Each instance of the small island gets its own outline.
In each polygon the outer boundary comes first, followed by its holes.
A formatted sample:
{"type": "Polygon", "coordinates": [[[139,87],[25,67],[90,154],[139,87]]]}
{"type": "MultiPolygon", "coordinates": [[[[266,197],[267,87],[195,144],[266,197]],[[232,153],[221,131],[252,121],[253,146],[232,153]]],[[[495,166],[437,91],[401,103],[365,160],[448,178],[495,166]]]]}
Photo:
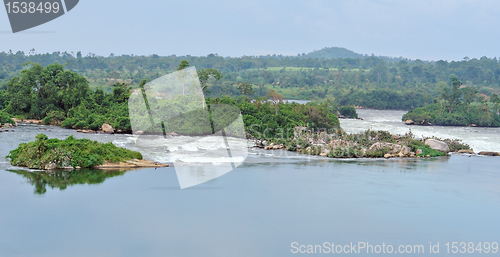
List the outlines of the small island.
{"type": "Polygon", "coordinates": [[[410,111],[402,117],[402,121],[409,125],[431,125],[454,126],[491,127],[500,127],[500,117],[499,112],[500,106],[500,98],[496,93],[489,96],[483,94],[479,94],[476,86],[467,85],[463,85],[458,78],[452,74],[450,80],[449,86],[443,86],[441,95],[433,103],[410,111]]]}
{"type": "Polygon", "coordinates": [[[336,158],[407,158],[432,157],[445,156],[450,152],[469,154],[475,154],[469,145],[463,143],[459,140],[432,138],[417,138],[410,132],[403,135],[398,135],[392,134],[386,131],[378,131],[368,130],[364,132],[352,134],[345,132],[341,129],[328,133],[321,131],[312,131],[305,127],[296,127],[292,136],[288,138],[255,139],[255,147],[262,148],[266,150],[275,150],[282,149],[312,155],[317,155],[325,157],[336,158]]]}
{"type": "Polygon", "coordinates": [[[106,143],[102,143],[86,139],[76,139],[72,135],[62,141],[56,138],[50,139],[44,134],[38,134],[35,141],[21,144],[14,150],[10,151],[10,154],[6,158],[10,160],[11,165],[25,167],[32,169],[46,170],[67,169],[95,168],[100,169],[110,168],[114,169],[118,168],[122,169],[148,167],[168,167],[168,164],[160,164],[155,162],[143,160],[142,154],[140,153],[116,146],[110,142],[106,143]]]}

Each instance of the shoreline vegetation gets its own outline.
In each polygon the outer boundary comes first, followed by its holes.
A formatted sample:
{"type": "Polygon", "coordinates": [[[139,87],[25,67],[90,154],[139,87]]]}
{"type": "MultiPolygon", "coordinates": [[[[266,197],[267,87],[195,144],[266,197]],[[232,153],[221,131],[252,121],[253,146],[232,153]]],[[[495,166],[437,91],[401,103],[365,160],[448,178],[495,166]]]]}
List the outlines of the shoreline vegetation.
{"type": "MultiPolygon", "coordinates": [[[[312,155],[318,155],[323,157],[338,158],[412,158],[445,156],[450,152],[456,153],[475,154],[469,145],[463,143],[459,140],[444,139],[425,137],[427,138],[415,138],[411,132],[401,136],[384,131],[376,131],[368,130],[364,132],[356,134],[350,134],[339,130],[332,133],[327,133],[323,131],[317,132],[311,131],[304,127],[296,127],[294,130],[294,136],[290,138],[270,139],[262,139],[254,138],[255,147],[262,148],[266,150],[277,150],[282,149],[312,155]]],[[[489,152],[482,152],[478,154],[486,155],[497,156],[497,153],[489,152]]]]}
{"type": "Polygon", "coordinates": [[[18,148],[12,150],[6,158],[13,166],[26,167],[30,169],[49,170],[65,169],[67,170],[91,168],[92,169],[123,169],[159,167],[167,167],[170,165],[143,160],[141,153],[118,147],[110,142],[106,143],[102,143],[86,139],[75,139],[72,135],[62,141],[56,138],[50,139],[44,134],[38,134],[35,141],[27,143],[21,143],[18,148]]]}
{"type": "Polygon", "coordinates": [[[478,93],[478,89],[474,86],[468,85],[463,85],[457,76],[452,73],[449,80],[449,85],[442,85],[441,93],[440,97],[431,104],[412,110],[402,116],[402,120],[408,125],[424,125],[461,126],[484,127],[500,127],[500,98],[497,94],[493,94],[489,97],[478,93]]]}

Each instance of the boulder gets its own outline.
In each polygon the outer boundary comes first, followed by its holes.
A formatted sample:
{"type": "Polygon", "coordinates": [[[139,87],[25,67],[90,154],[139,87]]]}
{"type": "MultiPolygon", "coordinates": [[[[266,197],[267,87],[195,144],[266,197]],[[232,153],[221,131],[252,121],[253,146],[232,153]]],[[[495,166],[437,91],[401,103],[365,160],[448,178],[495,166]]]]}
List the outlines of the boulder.
{"type": "Polygon", "coordinates": [[[390,154],[394,154],[400,152],[402,146],[398,144],[387,143],[383,142],[376,142],[378,143],[374,143],[369,149],[369,151],[371,151],[382,148],[386,147],[391,149],[390,154]]]}
{"type": "Polygon", "coordinates": [[[95,131],[91,130],[77,129],[77,132],[84,133],[95,133],[95,131]]]}
{"type": "Polygon", "coordinates": [[[274,149],[274,143],[272,143],[264,147],[265,150],[270,150],[274,149]]]}
{"type": "Polygon", "coordinates": [[[108,124],[107,125],[106,123],[102,125],[102,128],[101,128],[104,133],[114,133],[114,130],[112,126],[108,124]]]}
{"type": "Polygon", "coordinates": [[[399,151],[399,156],[402,157],[409,156],[411,152],[411,149],[407,146],[403,146],[400,152],[399,151]]]}
{"type": "Polygon", "coordinates": [[[392,155],[388,153],[384,155],[384,159],[385,157],[387,159],[392,157],[392,155]]]}
{"type": "Polygon", "coordinates": [[[417,149],[415,154],[418,155],[422,154],[424,152],[420,149],[417,149]]]}
{"type": "Polygon", "coordinates": [[[395,134],[392,134],[391,137],[395,140],[399,140],[400,138],[400,136],[395,134]]]}
{"type": "Polygon", "coordinates": [[[46,165],[45,166],[45,170],[52,170],[57,168],[57,167],[56,163],[50,163],[46,165]]]}
{"type": "Polygon", "coordinates": [[[456,153],[472,154],[474,154],[476,153],[472,150],[460,150],[456,153]]]}
{"type": "Polygon", "coordinates": [[[415,122],[411,120],[407,120],[405,121],[406,125],[413,125],[414,123],[415,122]]]}
{"type": "Polygon", "coordinates": [[[329,155],[330,151],[331,150],[324,149],[320,154],[320,156],[327,157],[329,155]]]}
{"type": "Polygon", "coordinates": [[[488,156],[500,156],[500,153],[496,152],[482,151],[478,153],[479,155],[488,156]]]}
{"type": "Polygon", "coordinates": [[[447,153],[450,151],[449,146],[444,142],[434,139],[427,139],[424,144],[430,146],[430,148],[436,150],[447,153]]]}

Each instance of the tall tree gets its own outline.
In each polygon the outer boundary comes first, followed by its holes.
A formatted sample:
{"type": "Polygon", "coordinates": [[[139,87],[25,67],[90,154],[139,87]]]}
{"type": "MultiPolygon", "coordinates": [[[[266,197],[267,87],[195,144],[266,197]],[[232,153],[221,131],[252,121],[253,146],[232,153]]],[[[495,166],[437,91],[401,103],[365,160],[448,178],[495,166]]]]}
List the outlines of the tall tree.
{"type": "Polygon", "coordinates": [[[462,84],[456,75],[452,74],[451,76],[450,74],[450,87],[443,87],[441,97],[448,102],[448,107],[449,113],[452,113],[453,108],[455,105],[460,103],[460,98],[462,94],[460,87],[462,84]]]}
{"type": "Polygon", "coordinates": [[[242,95],[244,95],[246,97],[247,101],[251,98],[250,97],[254,92],[252,84],[248,83],[249,82],[245,82],[238,85],[238,89],[242,95]]]}
{"type": "Polygon", "coordinates": [[[197,73],[201,86],[203,92],[206,93],[204,92],[210,93],[210,91],[208,91],[208,81],[212,78],[216,80],[218,80],[222,79],[223,75],[216,69],[203,69],[198,71],[197,72],[197,73]]]}
{"type": "MultiPolygon", "coordinates": [[[[189,68],[189,62],[186,60],[182,60],[177,69],[177,71],[181,71],[187,68],[188,66],[189,68]]],[[[185,73],[183,72],[181,72],[182,82],[182,91],[184,96],[185,94],[185,88],[184,81],[185,73]]]]}
{"type": "Polygon", "coordinates": [[[276,90],[271,89],[269,92],[268,96],[272,99],[271,100],[275,106],[275,113],[277,116],[278,112],[279,104],[283,102],[284,97],[280,94],[275,91],[276,90]]]}
{"type": "Polygon", "coordinates": [[[474,101],[477,95],[478,90],[477,89],[475,86],[470,86],[472,87],[467,87],[463,88],[463,91],[465,102],[467,105],[467,113],[469,113],[471,103],[474,101]]]}

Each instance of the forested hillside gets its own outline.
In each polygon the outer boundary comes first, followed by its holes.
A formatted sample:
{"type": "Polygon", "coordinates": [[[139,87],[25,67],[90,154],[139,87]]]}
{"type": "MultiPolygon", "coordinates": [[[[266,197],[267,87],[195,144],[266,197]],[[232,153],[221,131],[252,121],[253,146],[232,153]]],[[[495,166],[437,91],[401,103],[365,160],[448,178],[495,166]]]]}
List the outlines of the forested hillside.
{"type": "Polygon", "coordinates": [[[91,54],[85,56],[80,53],[57,52],[50,54],[33,54],[5,52],[0,53],[0,89],[6,89],[8,81],[22,70],[26,62],[39,63],[44,66],[57,62],[63,64],[66,69],[73,71],[86,78],[91,89],[101,88],[104,92],[112,93],[114,83],[125,83],[136,85],[143,79],[150,81],[158,77],[176,70],[181,60],[186,60],[198,69],[216,69],[223,74],[222,79],[208,81],[210,89],[206,92],[208,97],[219,97],[225,95],[235,97],[241,94],[241,85],[247,83],[251,85],[251,97],[257,98],[265,96],[272,89],[290,99],[315,100],[328,99],[342,105],[353,105],[383,109],[413,109],[433,102],[441,93],[442,88],[447,85],[449,76],[454,73],[465,86],[477,86],[478,93],[486,97],[500,93],[500,64],[497,58],[482,57],[478,59],[465,57],[462,61],[427,61],[359,55],[344,48],[326,48],[312,53],[293,56],[274,55],[260,56],[247,56],[236,58],[223,57],[213,53],[205,57],[186,56],[141,56],[127,55],[102,57],[91,54]],[[353,55],[353,57],[333,58],[345,54],[353,55]]]}

